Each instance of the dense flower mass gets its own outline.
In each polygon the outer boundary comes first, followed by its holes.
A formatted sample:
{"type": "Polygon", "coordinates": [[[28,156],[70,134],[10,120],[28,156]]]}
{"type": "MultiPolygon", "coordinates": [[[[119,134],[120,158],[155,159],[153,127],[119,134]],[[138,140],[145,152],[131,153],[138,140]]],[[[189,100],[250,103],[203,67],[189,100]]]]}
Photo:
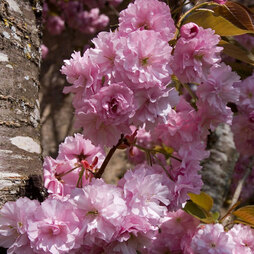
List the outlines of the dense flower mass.
{"type": "Polygon", "coordinates": [[[95,145],[99,144],[109,146],[116,144],[121,134],[130,134],[129,126],[133,124],[139,127],[145,126],[148,129],[152,128],[159,122],[164,122],[165,118],[171,107],[175,106],[178,100],[178,96],[174,87],[168,87],[171,80],[172,49],[166,41],[162,40],[160,34],[153,30],[135,30],[123,35],[119,31],[111,32],[102,32],[93,41],[95,47],[87,50],[82,57],[78,52],[72,54],[71,60],[65,60],[65,64],[62,68],[62,73],[66,75],[68,82],[72,85],[64,89],[65,94],[71,92],[75,94],[73,102],[76,112],[77,126],[83,127],[85,137],[89,138],[95,145]],[[107,106],[109,110],[106,114],[105,106],[110,104],[114,105],[114,110],[118,109],[118,113],[113,111],[107,106]],[[108,97],[107,102],[103,107],[100,100],[104,96],[108,97]],[[115,92],[117,93],[115,97],[112,97],[115,92]],[[124,118],[120,117],[119,111],[124,118]],[[120,97],[124,98],[125,104],[123,101],[120,97]],[[124,96],[119,95],[124,92],[124,96]]]}
{"type": "MultiPolygon", "coordinates": [[[[203,183],[201,177],[201,162],[210,155],[206,147],[208,134],[221,123],[232,124],[235,142],[240,155],[235,174],[234,184],[245,175],[245,171],[251,171],[246,182],[253,185],[254,127],[254,74],[241,82],[238,75],[229,66],[222,62],[221,54],[222,48],[218,46],[220,38],[211,28],[205,29],[192,22],[183,24],[179,21],[176,26],[171,16],[171,11],[167,4],[158,0],[137,0],[131,2],[126,9],[119,13],[119,27],[113,31],[101,32],[92,41],[93,47],[87,48],[84,54],[75,51],[69,60],[65,60],[60,72],[65,75],[69,85],[64,88],[64,94],[72,93],[75,112],[75,125],[83,129],[83,134],[75,134],[66,138],[60,145],[57,158],[46,157],[43,164],[44,176],[44,184],[49,196],[41,203],[23,197],[14,202],[7,202],[0,211],[0,246],[8,249],[8,254],[65,254],[156,254],[171,253],[194,254],[254,254],[254,228],[238,224],[230,223],[224,227],[219,219],[206,207],[188,199],[199,196],[203,183]],[[128,157],[134,166],[125,172],[116,185],[106,183],[101,177],[108,163],[116,149],[126,149],[128,157]],[[189,205],[201,210],[201,216],[186,209],[189,205]],[[105,149],[109,151],[106,157],[105,149]]],[[[52,15],[45,3],[44,18],[51,33],[60,35],[66,24],[85,33],[92,33],[108,24],[108,18],[97,9],[108,6],[113,10],[123,0],[112,0],[62,1],[50,0],[50,4],[62,10],[62,15],[52,15]]],[[[247,199],[254,189],[249,187],[241,197],[247,199]]],[[[217,3],[223,4],[227,1],[218,0],[217,3]]],[[[173,17],[177,19],[178,13],[172,13],[173,17]]],[[[212,6],[222,7],[212,2],[212,6]]],[[[44,56],[47,50],[42,47],[44,56]]]]}

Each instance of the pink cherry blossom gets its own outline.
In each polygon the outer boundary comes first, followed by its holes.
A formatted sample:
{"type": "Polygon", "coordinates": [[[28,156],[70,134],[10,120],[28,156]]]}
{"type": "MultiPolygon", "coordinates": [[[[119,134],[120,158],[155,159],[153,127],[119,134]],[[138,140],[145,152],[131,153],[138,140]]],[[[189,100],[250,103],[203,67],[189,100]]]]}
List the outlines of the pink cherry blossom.
{"type": "Polygon", "coordinates": [[[180,32],[182,36],[177,42],[174,52],[174,60],[172,66],[174,73],[179,79],[182,83],[195,82],[199,83],[203,77],[205,75],[209,73],[210,68],[221,60],[220,55],[222,48],[217,46],[219,42],[220,38],[218,35],[215,35],[213,30],[209,29],[204,29],[201,27],[197,27],[196,23],[188,23],[183,25],[180,32]]]}
{"type": "Polygon", "coordinates": [[[22,254],[29,253],[27,254],[33,253],[30,246],[30,243],[27,237],[27,222],[33,215],[35,211],[39,206],[39,202],[35,200],[31,200],[25,197],[26,198],[20,198],[15,202],[11,201],[6,203],[5,204],[0,211],[0,246],[5,248],[9,248],[8,253],[12,254],[17,253],[17,254],[24,253],[22,254]],[[24,251],[26,250],[26,252],[21,252],[24,251]]]}
{"type": "Polygon", "coordinates": [[[160,229],[152,243],[149,250],[149,254],[157,254],[169,252],[177,252],[182,253],[182,247],[183,241],[187,240],[187,236],[191,239],[195,232],[197,227],[199,224],[199,220],[181,210],[177,210],[176,212],[169,212],[167,216],[163,219],[163,223],[160,225],[160,229]]]}
{"type": "Polygon", "coordinates": [[[76,28],[83,33],[90,34],[97,33],[95,32],[104,28],[108,25],[109,21],[109,17],[103,14],[100,14],[100,12],[99,8],[94,8],[89,11],[83,11],[79,12],[75,18],[75,22],[76,21],[73,25],[75,29],[76,28]]]}
{"type": "Polygon", "coordinates": [[[120,138],[121,134],[127,134],[131,132],[129,128],[129,120],[135,112],[133,101],[133,92],[127,87],[122,83],[116,83],[109,86],[101,88],[99,92],[89,100],[84,101],[82,108],[76,112],[77,120],[77,126],[84,127],[84,136],[91,140],[95,144],[99,144],[109,146],[116,145],[120,138]]]}
{"type": "Polygon", "coordinates": [[[232,71],[231,67],[222,63],[219,65],[215,65],[211,67],[210,72],[206,78],[202,81],[200,86],[198,86],[197,90],[197,94],[200,100],[204,102],[209,104],[210,107],[215,107],[219,111],[223,111],[229,101],[234,103],[238,102],[239,94],[239,89],[235,86],[240,82],[240,77],[236,73],[232,71]]]}
{"type": "Polygon", "coordinates": [[[232,72],[230,67],[223,64],[213,66],[210,71],[210,72],[200,85],[197,90],[197,94],[199,98],[197,102],[198,111],[197,115],[202,128],[212,129],[213,130],[217,127],[219,123],[223,123],[232,124],[232,119],[233,115],[231,109],[227,105],[228,101],[229,102],[237,103],[239,95],[239,77],[236,73],[232,72]]]}
{"type": "Polygon", "coordinates": [[[134,171],[130,170],[125,173],[124,177],[120,180],[118,185],[123,189],[124,194],[128,207],[133,214],[143,217],[147,218],[152,225],[157,225],[161,218],[161,217],[165,216],[165,213],[167,210],[165,205],[169,205],[169,190],[166,185],[161,184],[163,177],[161,174],[155,173],[149,166],[145,165],[140,165],[135,168],[134,171]]]}
{"type": "Polygon", "coordinates": [[[79,187],[88,184],[93,176],[91,172],[95,172],[101,165],[105,157],[105,153],[101,147],[96,147],[92,144],[90,140],[85,140],[81,134],[75,134],[74,137],[67,137],[63,143],[59,147],[59,154],[56,160],[55,160],[50,157],[46,157],[43,164],[44,172],[44,185],[48,190],[49,193],[64,196],[71,193],[72,189],[78,185],[79,187]],[[80,175],[83,171],[83,175],[81,178],[80,175]]]}
{"type": "Polygon", "coordinates": [[[75,163],[82,162],[80,161],[85,160],[90,164],[94,163],[93,162],[97,156],[97,162],[96,167],[100,167],[105,157],[105,153],[103,149],[102,148],[97,146],[97,147],[92,144],[90,140],[85,139],[82,134],[77,133],[73,135],[75,136],[69,136],[65,138],[64,142],[59,145],[59,153],[57,157],[58,160],[63,160],[72,161],[75,166],[75,163]]]}
{"type": "Polygon", "coordinates": [[[124,217],[127,213],[127,208],[126,203],[123,197],[121,189],[115,186],[107,184],[101,179],[94,179],[91,184],[86,186],[82,189],[75,189],[72,194],[72,197],[77,206],[80,211],[81,219],[83,223],[83,229],[85,233],[84,240],[84,244],[91,247],[95,244],[102,246],[114,240],[118,233],[121,227],[124,217]]]}
{"type": "Polygon", "coordinates": [[[233,254],[252,254],[254,251],[254,241],[253,243],[254,235],[254,230],[248,226],[247,226],[240,224],[235,224],[234,227],[229,230],[228,234],[232,237],[235,244],[235,248],[234,249],[233,254]]]}
{"type": "Polygon", "coordinates": [[[60,253],[69,253],[70,250],[74,249],[79,248],[82,240],[81,235],[82,234],[80,226],[81,226],[79,219],[72,204],[66,201],[65,202],[57,199],[48,199],[42,203],[40,207],[38,207],[34,213],[34,217],[28,221],[28,226],[27,233],[30,240],[32,246],[36,252],[43,253],[53,253],[51,254],[60,253]]]}
{"type": "Polygon", "coordinates": [[[118,50],[122,47],[121,40],[117,31],[113,32],[109,31],[111,32],[102,32],[97,35],[97,37],[92,40],[93,43],[95,47],[90,49],[89,54],[90,57],[92,62],[97,64],[100,70],[99,74],[101,79],[105,79],[105,83],[112,83],[114,79],[116,70],[115,67],[115,60],[117,53],[118,50]]]}
{"type": "Polygon", "coordinates": [[[192,22],[191,22],[189,23],[188,23],[182,26],[180,32],[181,37],[187,39],[191,39],[197,36],[197,35],[199,31],[199,26],[196,24],[192,22]]]}
{"type": "Polygon", "coordinates": [[[157,89],[153,88],[148,90],[144,89],[139,90],[135,92],[134,102],[136,107],[136,112],[132,119],[132,123],[136,126],[141,126],[141,127],[145,126],[146,129],[149,130],[153,129],[158,123],[165,123],[167,114],[171,111],[171,105],[174,106],[173,102],[174,103],[178,98],[177,92],[174,88],[162,90],[157,89]],[[173,99],[172,101],[172,97],[176,97],[173,99]]]}
{"type": "Polygon", "coordinates": [[[172,72],[170,66],[172,58],[171,53],[172,49],[166,41],[161,40],[159,33],[152,31],[143,30],[143,31],[138,30],[133,32],[127,37],[122,41],[123,45],[121,50],[118,50],[116,60],[115,58],[115,63],[117,71],[116,76],[116,80],[122,81],[129,87],[134,90],[142,88],[147,88],[155,87],[160,89],[164,89],[166,85],[170,82],[172,72]]]}
{"type": "Polygon", "coordinates": [[[137,250],[143,253],[144,248],[148,246],[151,242],[157,230],[151,225],[145,217],[141,217],[137,215],[133,214],[128,214],[125,218],[122,224],[122,227],[119,232],[117,239],[110,244],[105,248],[106,253],[122,254],[123,253],[131,253],[136,254],[137,250]]]}
{"type": "Polygon", "coordinates": [[[139,30],[152,30],[158,32],[163,40],[168,41],[172,39],[176,30],[175,27],[174,22],[171,16],[169,7],[165,3],[155,0],[148,0],[150,1],[142,0],[137,0],[133,3],[129,4],[127,9],[123,10],[120,14],[119,21],[119,30],[121,34],[126,35],[134,31],[139,30]]]}
{"type": "Polygon", "coordinates": [[[177,150],[178,150],[183,143],[188,142],[192,142],[196,140],[200,140],[200,134],[196,113],[194,109],[192,109],[185,111],[176,112],[175,110],[171,109],[167,116],[166,123],[158,124],[152,134],[154,140],[157,140],[162,143],[177,150]]]}
{"type": "MultiPolygon", "coordinates": [[[[140,145],[143,147],[152,148],[151,145],[152,142],[151,133],[145,130],[145,128],[141,128],[137,130],[137,133],[135,137],[136,141],[136,144],[140,145]]],[[[145,153],[136,147],[135,146],[131,146],[130,150],[128,150],[128,157],[130,161],[134,164],[139,164],[145,162],[145,153]]],[[[136,131],[136,127],[135,126],[131,126],[131,131],[132,129],[133,133],[136,131]]]]}
{"type": "Polygon", "coordinates": [[[65,74],[68,82],[73,85],[64,88],[64,93],[68,93],[72,92],[76,95],[73,101],[73,104],[75,108],[82,106],[82,101],[89,96],[94,94],[101,88],[102,84],[101,80],[98,80],[99,70],[97,65],[93,64],[89,56],[89,50],[87,50],[82,57],[79,52],[74,52],[71,56],[73,57],[69,60],[64,60],[65,65],[61,69],[62,74],[65,74]]]}
{"type": "Polygon", "coordinates": [[[191,245],[192,248],[194,253],[205,254],[233,254],[234,244],[232,237],[225,232],[222,225],[220,224],[208,224],[206,225],[200,227],[200,228],[194,236],[192,240],[191,245]]]}

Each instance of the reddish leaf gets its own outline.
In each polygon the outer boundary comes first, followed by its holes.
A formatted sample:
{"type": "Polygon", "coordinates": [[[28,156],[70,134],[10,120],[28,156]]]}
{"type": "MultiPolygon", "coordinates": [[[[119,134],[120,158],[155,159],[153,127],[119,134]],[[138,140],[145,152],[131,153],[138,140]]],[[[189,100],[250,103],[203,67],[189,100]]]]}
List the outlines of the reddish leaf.
{"type": "Polygon", "coordinates": [[[254,206],[252,205],[248,205],[250,206],[245,206],[240,208],[232,213],[234,214],[232,215],[235,215],[238,219],[246,224],[253,225],[254,225],[254,206]]]}
{"type": "Polygon", "coordinates": [[[225,5],[233,16],[237,20],[248,30],[253,30],[254,32],[253,18],[254,20],[253,13],[244,6],[238,3],[227,1],[225,4],[225,5]]]}

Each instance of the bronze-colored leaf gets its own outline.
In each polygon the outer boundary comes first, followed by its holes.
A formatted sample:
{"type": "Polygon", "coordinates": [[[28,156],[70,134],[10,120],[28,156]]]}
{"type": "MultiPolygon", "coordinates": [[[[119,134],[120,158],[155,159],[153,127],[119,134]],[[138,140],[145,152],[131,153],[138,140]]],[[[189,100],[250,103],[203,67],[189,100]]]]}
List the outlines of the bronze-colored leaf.
{"type": "Polygon", "coordinates": [[[237,219],[245,223],[250,225],[254,225],[254,205],[248,205],[250,206],[245,206],[240,208],[232,213],[234,214],[232,215],[234,215],[238,218],[237,219]]]}
{"type": "Polygon", "coordinates": [[[239,28],[243,29],[244,30],[248,30],[240,21],[240,20],[236,18],[227,6],[223,5],[220,5],[213,8],[215,15],[218,15],[222,17],[233,24],[239,28]]]}
{"type": "Polygon", "coordinates": [[[193,22],[204,28],[212,28],[218,34],[222,36],[230,36],[239,35],[247,33],[254,33],[253,14],[249,9],[245,7],[240,4],[227,1],[226,4],[221,5],[217,4],[205,3],[201,4],[200,7],[195,7],[191,10],[189,12],[183,19],[183,23],[193,22]]]}
{"type": "Polygon", "coordinates": [[[247,225],[253,227],[254,227],[254,224],[252,224],[239,220],[234,220],[233,223],[236,224],[242,224],[247,225]]]}
{"type": "Polygon", "coordinates": [[[189,14],[189,16],[184,19],[184,23],[193,22],[200,26],[204,28],[210,28],[216,31],[215,32],[215,33],[220,35],[221,36],[231,36],[240,35],[248,33],[254,33],[254,31],[249,31],[246,29],[240,24],[235,24],[223,17],[218,11],[219,9],[212,10],[208,9],[198,9],[189,14]]]}
{"type": "Polygon", "coordinates": [[[244,6],[240,4],[235,2],[227,1],[225,4],[225,5],[235,18],[236,19],[248,30],[254,30],[253,19],[253,13],[244,6]]]}

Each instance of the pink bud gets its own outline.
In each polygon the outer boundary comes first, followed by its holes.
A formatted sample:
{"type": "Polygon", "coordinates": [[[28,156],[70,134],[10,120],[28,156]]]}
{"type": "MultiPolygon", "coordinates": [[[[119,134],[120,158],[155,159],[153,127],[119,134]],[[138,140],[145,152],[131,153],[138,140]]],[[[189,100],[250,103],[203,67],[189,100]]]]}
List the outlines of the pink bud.
{"type": "Polygon", "coordinates": [[[180,32],[182,37],[186,39],[190,39],[195,37],[198,33],[199,32],[199,28],[195,23],[191,22],[189,23],[188,23],[182,26],[180,32]]]}

